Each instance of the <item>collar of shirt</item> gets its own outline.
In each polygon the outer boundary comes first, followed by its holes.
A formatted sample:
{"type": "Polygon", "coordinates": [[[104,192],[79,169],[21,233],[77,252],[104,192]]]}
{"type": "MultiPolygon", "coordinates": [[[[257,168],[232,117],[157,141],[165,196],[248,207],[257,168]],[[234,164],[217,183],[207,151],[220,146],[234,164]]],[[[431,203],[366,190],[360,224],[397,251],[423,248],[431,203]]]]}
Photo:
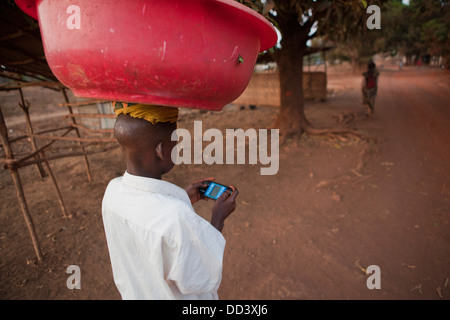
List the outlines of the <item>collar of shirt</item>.
{"type": "Polygon", "coordinates": [[[190,199],[185,190],[169,182],[162,180],[151,178],[133,175],[125,171],[123,176],[122,183],[128,187],[147,192],[151,192],[174,197],[183,201],[190,205],[191,205],[190,199]]]}

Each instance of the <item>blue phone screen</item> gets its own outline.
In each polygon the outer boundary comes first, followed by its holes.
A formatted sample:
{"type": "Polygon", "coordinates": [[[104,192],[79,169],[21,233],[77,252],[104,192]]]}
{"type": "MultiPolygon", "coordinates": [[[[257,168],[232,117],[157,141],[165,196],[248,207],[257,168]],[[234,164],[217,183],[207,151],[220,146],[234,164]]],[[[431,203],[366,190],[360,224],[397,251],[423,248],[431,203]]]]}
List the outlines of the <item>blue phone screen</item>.
{"type": "Polygon", "coordinates": [[[219,185],[213,182],[211,182],[209,186],[205,192],[205,196],[206,196],[210,197],[214,199],[218,199],[227,188],[224,186],[219,185]]]}

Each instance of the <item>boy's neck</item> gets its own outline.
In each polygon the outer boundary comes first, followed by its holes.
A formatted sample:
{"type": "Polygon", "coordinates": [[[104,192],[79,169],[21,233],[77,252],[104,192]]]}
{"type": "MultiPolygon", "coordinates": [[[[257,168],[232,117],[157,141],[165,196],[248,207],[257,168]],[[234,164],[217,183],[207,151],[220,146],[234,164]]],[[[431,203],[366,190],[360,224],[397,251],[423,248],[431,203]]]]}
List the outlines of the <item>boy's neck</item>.
{"type": "Polygon", "coordinates": [[[150,178],[161,180],[162,176],[161,172],[157,171],[159,170],[155,170],[140,168],[136,168],[131,165],[127,165],[127,172],[132,175],[150,178]]]}

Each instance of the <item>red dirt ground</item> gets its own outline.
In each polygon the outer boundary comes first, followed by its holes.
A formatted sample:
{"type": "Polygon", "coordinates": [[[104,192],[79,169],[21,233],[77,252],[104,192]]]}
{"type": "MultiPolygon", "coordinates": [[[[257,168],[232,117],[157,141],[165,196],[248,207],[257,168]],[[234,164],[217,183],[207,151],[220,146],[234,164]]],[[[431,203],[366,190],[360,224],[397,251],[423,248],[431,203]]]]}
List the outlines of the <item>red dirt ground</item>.
{"type": "MultiPolygon", "coordinates": [[[[307,103],[306,114],[315,127],[337,127],[345,125],[372,138],[368,140],[347,136],[303,136],[280,147],[280,170],[275,176],[262,176],[258,173],[261,165],[179,165],[164,178],[183,187],[201,177],[215,176],[217,181],[236,185],[240,191],[237,209],[226,222],[223,234],[227,240],[222,284],[218,293],[221,299],[450,299],[450,142],[450,85],[448,72],[435,69],[406,69],[402,71],[382,69],[375,113],[372,118],[367,118],[361,105],[360,77],[331,70],[328,78],[330,98],[327,102],[307,103]],[[381,289],[369,290],[366,285],[367,276],[362,269],[375,264],[381,269],[381,289]]],[[[54,160],[51,164],[72,219],[63,219],[49,179],[40,180],[34,167],[19,169],[28,202],[45,260],[37,264],[9,171],[0,170],[0,247],[0,299],[121,299],[113,282],[101,217],[101,202],[104,190],[110,179],[123,173],[125,168],[121,153],[117,150],[89,156],[94,181],[87,181],[81,158],[54,160]],[[69,290],[66,286],[68,265],[78,265],[81,270],[81,290],[69,290]]],[[[260,106],[254,110],[240,110],[239,106],[229,106],[219,113],[202,113],[195,111],[183,113],[179,126],[192,130],[194,120],[203,120],[203,131],[207,128],[268,128],[276,115],[277,109],[260,106]]],[[[13,112],[4,109],[15,108],[10,94],[0,98],[9,128],[20,126],[13,112]]],[[[200,215],[209,220],[212,200],[194,205],[200,215]]],[[[60,118],[44,120],[41,114],[34,123],[37,129],[55,125],[60,118]]],[[[26,93],[33,107],[42,99],[43,91],[38,98],[26,93]]],[[[40,110],[51,112],[44,104],[40,110]]]]}

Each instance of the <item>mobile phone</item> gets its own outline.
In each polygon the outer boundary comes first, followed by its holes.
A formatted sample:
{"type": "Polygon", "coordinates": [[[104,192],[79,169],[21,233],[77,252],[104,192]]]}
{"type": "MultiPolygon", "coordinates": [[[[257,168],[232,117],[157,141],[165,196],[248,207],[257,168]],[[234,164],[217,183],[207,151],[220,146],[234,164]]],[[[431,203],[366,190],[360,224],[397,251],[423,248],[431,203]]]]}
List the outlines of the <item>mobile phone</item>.
{"type": "Polygon", "coordinates": [[[204,181],[207,185],[207,187],[199,189],[200,193],[201,193],[206,197],[211,199],[216,200],[226,191],[230,191],[231,194],[234,191],[229,187],[215,182],[209,181],[204,181]]]}

